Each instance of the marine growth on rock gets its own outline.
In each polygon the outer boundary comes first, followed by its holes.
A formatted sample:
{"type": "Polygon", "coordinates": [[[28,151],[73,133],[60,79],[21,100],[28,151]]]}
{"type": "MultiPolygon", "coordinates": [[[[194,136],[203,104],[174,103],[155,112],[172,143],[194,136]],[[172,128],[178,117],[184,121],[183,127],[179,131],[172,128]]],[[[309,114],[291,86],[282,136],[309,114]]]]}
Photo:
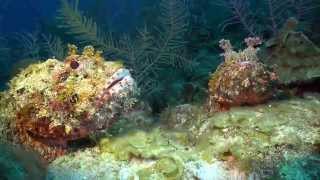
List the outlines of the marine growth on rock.
{"type": "Polygon", "coordinates": [[[289,18],[278,35],[268,40],[265,45],[260,54],[261,59],[266,65],[274,67],[275,71],[279,77],[279,82],[284,85],[296,84],[301,83],[307,83],[320,78],[320,48],[313,42],[302,32],[298,31],[298,21],[293,18],[289,18]]]}

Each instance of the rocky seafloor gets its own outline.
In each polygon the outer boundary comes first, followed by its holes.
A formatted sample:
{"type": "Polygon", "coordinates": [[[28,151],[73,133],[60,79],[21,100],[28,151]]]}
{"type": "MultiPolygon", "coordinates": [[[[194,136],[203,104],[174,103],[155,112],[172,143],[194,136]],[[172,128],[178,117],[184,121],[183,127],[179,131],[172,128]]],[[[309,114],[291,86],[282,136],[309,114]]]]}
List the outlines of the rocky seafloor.
{"type": "MultiPolygon", "coordinates": [[[[307,93],[309,88],[304,85],[309,83],[317,91],[318,73],[310,75],[316,68],[304,67],[303,62],[309,59],[308,53],[298,55],[307,59],[295,59],[287,74],[274,73],[273,68],[261,63],[256,46],[261,43],[261,39],[252,37],[245,39],[247,46],[244,50],[235,51],[230,41],[221,39],[220,45],[225,51],[223,55],[225,60],[210,77],[206,102],[170,106],[155,116],[142,99],[137,97],[141,94],[133,77],[121,61],[105,61],[100,51],[96,51],[92,46],[86,46],[80,54],[76,46],[69,44],[69,55],[62,61],[50,59],[44,62],[31,65],[10,81],[8,90],[0,93],[0,140],[11,145],[0,146],[0,170],[5,169],[0,174],[0,179],[34,179],[34,172],[47,172],[46,180],[118,179],[122,180],[151,179],[188,180],[263,179],[312,180],[320,177],[320,117],[320,93],[307,93]],[[28,160],[29,150],[37,152],[40,156],[40,160],[28,160]],[[302,70],[299,76],[293,73],[297,68],[302,70]],[[302,73],[308,75],[306,79],[299,77],[302,73]],[[291,84],[286,83],[287,77],[292,78],[291,84]],[[10,168],[17,171],[5,171],[10,168]],[[46,165],[42,165],[41,160],[45,161],[46,165]]],[[[272,48],[267,50],[267,54],[278,54],[281,59],[291,59],[291,54],[298,46],[285,44],[291,49],[272,52],[272,48]]],[[[319,48],[311,45],[317,54],[310,55],[310,59],[319,60],[319,48]]],[[[300,39],[309,42],[303,35],[300,39]]]]}
{"type": "MultiPolygon", "coordinates": [[[[87,148],[58,158],[49,165],[47,179],[53,180],[57,179],[199,179],[203,180],[222,179],[317,179],[320,175],[319,167],[320,163],[319,149],[320,141],[320,96],[316,94],[309,94],[302,98],[292,98],[284,100],[272,101],[266,104],[253,107],[241,107],[233,108],[227,112],[222,112],[206,115],[201,106],[187,104],[167,109],[161,116],[161,120],[166,125],[150,125],[139,130],[133,119],[130,126],[130,117],[124,120],[123,124],[127,124],[127,129],[122,126],[121,132],[115,135],[104,136],[98,139],[95,147],[87,148]]],[[[136,114],[131,118],[139,121],[149,118],[141,111],[140,114],[136,114]]]]}

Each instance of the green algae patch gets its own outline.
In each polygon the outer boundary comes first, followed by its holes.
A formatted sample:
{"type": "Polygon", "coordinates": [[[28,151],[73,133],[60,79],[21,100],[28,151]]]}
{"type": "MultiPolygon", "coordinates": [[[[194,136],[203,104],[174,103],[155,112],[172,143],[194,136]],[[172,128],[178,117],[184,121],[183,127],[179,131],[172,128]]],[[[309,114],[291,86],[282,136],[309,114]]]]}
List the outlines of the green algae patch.
{"type": "Polygon", "coordinates": [[[289,154],[299,157],[317,151],[320,143],[320,97],[312,95],[302,98],[297,98],[280,101],[271,102],[267,104],[253,107],[241,107],[233,108],[227,112],[216,113],[207,117],[201,106],[184,105],[176,108],[179,110],[170,109],[170,113],[162,117],[168,118],[165,122],[171,121],[170,125],[173,129],[163,127],[154,127],[147,130],[137,130],[125,131],[119,135],[102,137],[99,141],[99,145],[93,149],[89,149],[90,153],[80,152],[59,158],[50,165],[50,170],[57,168],[70,169],[78,174],[82,173],[89,173],[90,177],[98,177],[92,173],[106,177],[132,179],[137,178],[147,180],[151,179],[159,180],[188,179],[206,177],[216,177],[215,174],[220,174],[220,177],[231,177],[233,167],[249,177],[250,172],[265,177],[263,172],[271,172],[275,175],[280,175],[277,173],[285,172],[288,166],[280,166],[289,154]],[[183,112],[183,116],[178,115],[183,112]],[[192,112],[192,116],[187,115],[192,112]]]}
{"type": "Polygon", "coordinates": [[[280,156],[288,150],[293,149],[298,152],[311,151],[319,145],[320,133],[319,125],[320,123],[320,102],[318,97],[311,97],[303,99],[293,99],[280,101],[254,107],[242,107],[234,108],[227,112],[217,113],[207,119],[197,120],[201,124],[196,126],[198,130],[193,130],[196,144],[196,151],[200,153],[203,159],[209,161],[216,158],[221,159],[225,159],[226,154],[235,158],[238,163],[246,169],[252,169],[254,162],[263,162],[266,158],[274,156],[280,156]]]}
{"type": "Polygon", "coordinates": [[[165,177],[175,179],[181,177],[183,170],[183,162],[179,160],[181,159],[175,159],[174,157],[170,157],[164,157],[157,161],[155,167],[155,169],[165,176],[165,177]]]}
{"type": "Polygon", "coordinates": [[[142,158],[149,159],[158,158],[170,154],[186,155],[185,158],[187,159],[192,157],[191,153],[184,147],[177,142],[174,138],[181,138],[183,142],[185,138],[184,134],[166,132],[157,128],[149,132],[137,130],[118,137],[106,137],[101,139],[99,145],[101,151],[111,153],[117,158],[121,160],[130,160],[130,158],[142,158]]]}
{"type": "Polygon", "coordinates": [[[208,114],[201,106],[191,105],[181,105],[174,108],[168,109],[162,114],[167,116],[162,116],[168,127],[181,127],[187,132],[189,137],[185,143],[186,146],[193,146],[196,152],[200,155],[201,159],[211,163],[216,160],[229,161],[232,159],[232,164],[237,164],[242,170],[251,171],[256,168],[263,168],[267,159],[272,159],[270,164],[277,164],[279,159],[283,159],[283,155],[287,152],[293,150],[298,153],[312,152],[319,147],[320,131],[320,97],[315,94],[310,94],[302,98],[294,98],[285,100],[269,102],[269,103],[256,106],[240,107],[231,108],[230,111],[208,114]],[[185,117],[194,117],[192,119],[185,117]]]}
{"type": "Polygon", "coordinates": [[[156,127],[155,129],[148,131],[137,130],[118,137],[105,137],[100,140],[99,147],[101,153],[108,153],[116,159],[120,161],[124,161],[132,163],[144,164],[142,168],[137,172],[143,177],[149,177],[156,174],[167,179],[179,179],[182,175],[185,162],[199,159],[196,152],[191,149],[180,144],[179,141],[186,142],[186,135],[182,132],[170,132],[156,127]]]}

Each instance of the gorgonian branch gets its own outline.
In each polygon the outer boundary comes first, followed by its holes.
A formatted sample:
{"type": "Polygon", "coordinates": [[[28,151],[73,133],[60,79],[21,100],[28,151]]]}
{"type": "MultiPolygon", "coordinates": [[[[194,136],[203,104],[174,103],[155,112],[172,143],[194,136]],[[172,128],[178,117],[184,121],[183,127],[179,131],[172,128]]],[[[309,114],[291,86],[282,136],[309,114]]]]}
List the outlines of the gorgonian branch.
{"type": "Polygon", "coordinates": [[[250,36],[256,36],[258,33],[256,27],[255,29],[256,22],[254,17],[254,13],[251,11],[250,6],[250,1],[244,0],[225,0],[215,4],[225,7],[231,11],[231,16],[221,24],[222,30],[223,31],[228,27],[232,25],[239,24],[241,24],[245,30],[249,33],[250,36]]]}

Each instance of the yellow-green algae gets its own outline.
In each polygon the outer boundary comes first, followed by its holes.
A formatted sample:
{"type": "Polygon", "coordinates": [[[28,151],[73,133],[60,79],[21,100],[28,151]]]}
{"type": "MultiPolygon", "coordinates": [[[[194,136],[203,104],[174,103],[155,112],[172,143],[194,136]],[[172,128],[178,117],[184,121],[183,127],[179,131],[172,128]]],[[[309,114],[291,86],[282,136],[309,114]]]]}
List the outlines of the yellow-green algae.
{"type": "Polygon", "coordinates": [[[183,127],[184,131],[175,129],[153,128],[148,131],[136,130],[113,136],[106,136],[100,139],[98,147],[62,157],[53,162],[48,169],[62,168],[79,173],[84,172],[81,167],[86,167],[105,175],[109,173],[101,172],[103,167],[113,167],[112,172],[115,178],[123,177],[128,172],[127,179],[191,179],[184,175],[190,171],[190,162],[203,162],[212,163],[224,161],[229,162],[230,156],[234,157],[232,164],[247,172],[257,172],[261,170],[270,170],[275,171],[278,167],[270,167],[270,164],[277,165],[283,157],[289,154],[304,155],[318,149],[320,141],[320,97],[312,95],[304,98],[295,98],[286,100],[271,102],[267,104],[254,107],[243,107],[233,108],[227,112],[217,113],[209,117],[203,115],[202,107],[194,106],[187,111],[175,111],[171,109],[172,114],[181,112],[188,113],[201,113],[194,116],[193,123],[188,123],[173,119],[182,117],[175,115],[163,116],[176,123],[181,122],[184,126],[176,125],[171,127],[183,127]],[[92,159],[88,158],[88,150],[92,159]],[[99,165],[98,161],[106,163],[99,165]]]}
{"type": "Polygon", "coordinates": [[[179,141],[185,141],[186,133],[169,132],[156,128],[149,132],[145,131],[136,131],[128,133],[122,136],[111,138],[106,137],[101,139],[99,145],[100,149],[102,153],[109,153],[113,155],[117,160],[126,161],[149,161],[150,165],[145,168],[140,169],[138,174],[160,174],[169,179],[174,179],[178,178],[182,176],[183,168],[183,164],[188,161],[197,159],[196,153],[190,149],[180,144],[179,141]]]}
{"type": "Polygon", "coordinates": [[[262,162],[269,156],[279,156],[287,150],[292,149],[299,152],[313,151],[320,143],[320,98],[311,96],[305,99],[298,98],[294,99],[280,101],[254,107],[244,107],[234,108],[227,112],[217,113],[206,119],[199,119],[195,121],[195,125],[189,128],[193,135],[196,146],[196,151],[200,153],[203,159],[210,161],[217,158],[222,159],[227,158],[223,156],[232,156],[236,158],[242,168],[251,169],[254,162],[262,162]]]}
{"type": "MultiPolygon", "coordinates": [[[[98,167],[94,170],[97,175],[93,177],[112,178],[117,179],[124,176],[122,171],[128,171],[127,179],[134,179],[135,177],[141,179],[157,179],[161,180],[168,179],[170,180],[181,179],[184,174],[184,167],[187,162],[192,161],[199,160],[199,158],[195,152],[191,148],[181,145],[180,141],[185,141],[184,139],[185,133],[169,131],[159,128],[154,128],[150,131],[136,130],[118,136],[101,138],[97,147],[58,158],[50,166],[51,171],[54,171],[60,168],[80,171],[84,171],[84,167],[92,168],[93,166],[98,167]],[[107,171],[109,173],[99,173],[102,167],[101,162],[105,162],[105,166],[110,167],[107,171]]],[[[58,177],[57,173],[54,177],[58,177]]]]}
{"type": "Polygon", "coordinates": [[[12,98],[9,94],[4,92],[0,92],[0,141],[4,141],[11,137],[7,136],[9,135],[9,129],[8,129],[10,122],[13,118],[15,116],[14,111],[15,108],[12,103],[12,98]]]}

